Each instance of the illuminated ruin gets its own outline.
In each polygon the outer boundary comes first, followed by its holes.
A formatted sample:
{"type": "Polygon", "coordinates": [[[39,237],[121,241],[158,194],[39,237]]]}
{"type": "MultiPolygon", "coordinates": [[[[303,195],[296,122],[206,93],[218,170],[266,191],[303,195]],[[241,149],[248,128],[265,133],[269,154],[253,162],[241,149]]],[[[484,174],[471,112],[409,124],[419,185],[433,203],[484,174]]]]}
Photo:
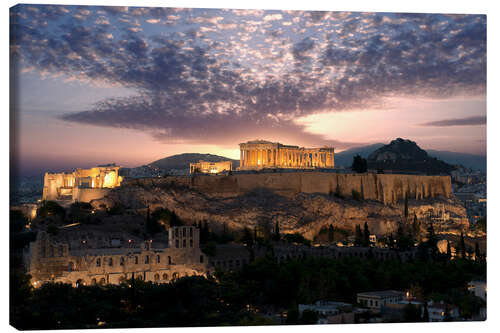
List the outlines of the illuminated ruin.
{"type": "Polygon", "coordinates": [[[316,148],[307,148],[289,145],[285,145],[278,142],[273,142],[262,140],[256,140],[238,144],[240,147],[240,165],[239,170],[250,170],[266,168],[289,168],[300,169],[323,168],[334,168],[334,147],[316,148]]]}
{"type": "Polygon", "coordinates": [[[223,172],[231,171],[232,169],[232,162],[230,161],[213,162],[203,161],[201,160],[197,163],[190,163],[190,174],[193,174],[197,172],[201,173],[212,174],[217,174],[223,172]]]}
{"type": "Polygon", "coordinates": [[[120,166],[104,166],[87,169],[78,169],[71,173],[45,173],[42,200],[69,201],[75,202],[76,201],[88,202],[91,200],[103,197],[109,189],[120,186],[122,178],[118,173],[120,166]]]}

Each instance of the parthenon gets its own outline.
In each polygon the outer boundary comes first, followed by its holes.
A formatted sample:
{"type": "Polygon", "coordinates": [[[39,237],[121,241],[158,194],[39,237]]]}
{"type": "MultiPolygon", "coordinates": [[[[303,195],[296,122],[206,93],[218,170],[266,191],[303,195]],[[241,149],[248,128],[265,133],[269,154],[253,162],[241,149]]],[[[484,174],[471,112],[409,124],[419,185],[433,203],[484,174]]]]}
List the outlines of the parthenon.
{"type": "Polygon", "coordinates": [[[239,170],[251,170],[267,168],[294,168],[298,169],[317,168],[334,168],[334,147],[316,148],[307,148],[290,145],[285,145],[278,142],[273,142],[262,140],[255,140],[239,144],[240,148],[240,165],[239,170]]]}

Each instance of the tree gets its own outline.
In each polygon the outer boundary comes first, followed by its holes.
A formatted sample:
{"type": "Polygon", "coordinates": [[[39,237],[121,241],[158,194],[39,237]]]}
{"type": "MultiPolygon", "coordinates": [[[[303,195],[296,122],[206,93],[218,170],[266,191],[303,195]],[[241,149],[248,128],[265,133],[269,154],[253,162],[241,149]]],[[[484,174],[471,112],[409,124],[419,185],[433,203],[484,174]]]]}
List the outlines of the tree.
{"type": "Polygon", "coordinates": [[[431,251],[431,257],[436,260],[438,252],[437,243],[437,238],[435,234],[432,222],[428,225],[427,232],[427,240],[426,244],[427,246],[431,251]]]}
{"type": "Polygon", "coordinates": [[[447,260],[451,260],[452,256],[451,247],[449,240],[447,240],[447,244],[446,255],[447,260]]]}
{"type": "Polygon", "coordinates": [[[334,241],[334,229],[332,224],[329,225],[328,234],[328,239],[329,243],[335,242],[334,241]]]}
{"type": "Polygon", "coordinates": [[[480,252],[479,243],[477,242],[475,242],[475,248],[474,253],[476,262],[477,261],[482,260],[482,257],[480,252]]]}
{"type": "Polygon", "coordinates": [[[355,245],[358,246],[362,246],[363,244],[363,234],[360,225],[358,225],[360,224],[356,225],[355,236],[355,245]]]}
{"type": "Polygon", "coordinates": [[[460,255],[460,258],[465,259],[466,259],[466,250],[464,237],[463,232],[461,232],[459,246],[459,250],[457,251],[460,255]]]}
{"type": "Polygon", "coordinates": [[[389,248],[394,248],[395,243],[392,233],[389,236],[388,240],[388,244],[389,248]]]}
{"type": "Polygon", "coordinates": [[[370,232],[368,228],[367,222],[366,221],[364,225],[363,242],[363,246],[368,247],[370,244],[369,235],[370,237],[370,232]]]}
{"type": "Polygon", "coordinates": [[[363,173],[367,172],[367,160],[363,158],[358,154],[355,157],[354,155],[353,162],[351,168],[354,171],[358,173],[363,173]]]}
{"type": "Polygon", "coordinates": [[[412,227],[412,231],[414,236],[419,243],[421,240],[420,224],[418,222],[417,217],[415,211],[414,213],[414,217],[412,227]]]}
{"type": "Polygon", "coordinates": [[[243,232],[242,242],[248,246],[250,247],[253,246],[254,242],[254,240],[251,232],[249,228],[245,226],[243,232]]]}
{"type": "Polygon", "coordinates": [[[273,240],[278,241],[280,240],[280,236],[279,221],[276,221],[275,224],[275,232],[273,236],[273,240]]]}
{"type": "Polygon", "coordinates": [[[301,320],[301,324],[316,324],[318,321],[319,317],[318,312],[311,310],[310,310],[307,309],[302,312],[301,320]]]}
{"type": "Polygon", "coordinates": [[[11,233],[15,233],[23,231],[28,222],[28,220],[20,210],[10,210],[10,231],[11,233]]]}
{"type": "Polygon", "coordinates": [[[424,310],[422,320],[424,322],[429,322],[429,318],[428,305],[426,301],[424,304],[424,310]]]}
{"type": "Polygon", "coordinates": [[[52,216],[56,216],[62,218],[64,218],[65,214],[65,210],[64,208],[54,201],[43,201],[41,206],[38,208],[37,212],[37,216],[44,217],[52,216]]]}
{"type": "Polygon", "coordinates": [[[405,196],[404,207],[404,213],[405,219],[408,219],[409,212],[408,211],[408,195],[406,192],[405,196]]]}

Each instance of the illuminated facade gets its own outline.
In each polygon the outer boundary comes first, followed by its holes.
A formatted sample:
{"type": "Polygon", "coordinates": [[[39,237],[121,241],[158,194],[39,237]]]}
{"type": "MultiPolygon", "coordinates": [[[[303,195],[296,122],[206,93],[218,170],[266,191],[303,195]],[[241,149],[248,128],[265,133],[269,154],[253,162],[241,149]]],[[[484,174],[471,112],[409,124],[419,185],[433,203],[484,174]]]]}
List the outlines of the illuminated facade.
{"type": "Polygon", "coordinates": [[[250,170],[266,168],[294,168],[298,169],[321,168],[334,168],[334,147],[316,148],[307,148],[289,145],[284,145],[278,142],[273,142],[262,140],[256,140],[238,144],[240,147],[240,165],[239,170],[250,170]]]}
{"type": "Polygon", "coordinates": [[[194,174],[196,172],[204,173],[209,174],[217,174],[223,172],[231,171],[232,169],[232,161],[213,162],[201,161],[201,160],[197,163],[190,163],[190,174],[194,174]]]}
{"type": "Polygon", "coordinates": [[[71,201],[89,201],[103,196],[109,189],[120,186],[122,178],[118,173],[120,166],[108,166],[96,167],[88,169],[78,169],[71,173],[45,173],[42,200],[71,201]]]}

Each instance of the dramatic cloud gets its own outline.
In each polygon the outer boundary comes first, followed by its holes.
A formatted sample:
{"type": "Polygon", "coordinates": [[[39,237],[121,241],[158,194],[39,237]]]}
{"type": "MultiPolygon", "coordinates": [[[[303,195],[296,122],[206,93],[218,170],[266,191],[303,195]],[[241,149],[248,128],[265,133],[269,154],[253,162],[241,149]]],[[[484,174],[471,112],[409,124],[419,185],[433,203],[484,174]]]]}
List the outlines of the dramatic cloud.
{"type": "Polygon", "coordinates": [[[430,122],[424,123],[420,125],[422,126],[434,126],[438,127],[457,126],[469,126],[486,125],[486,116],[473,116],[471,117],[455,119],[448,119],[430,122]]]}
{"type": "Polygon", "coordinates": [[[61,116],[67,121],[103,126],[138,129],[149,132],[157,139],[169,142],[219,142],[276,133],[276,137],[288,136],[290,132],[313,144],[332,144],[320,136],[308,134],[293,119],[316,113],[375,107],[384,97],[403,96],[424,96],[436,98],[446,98],[451,96],[484,94],[486,85],[486,17],[481,15],[458,15],[321,12],[222,10],[188,10],[165,8],[89,7],[20,5],[11,9],[11,57],[21,67],[56,74],[61,73],[81,79],[103,81],[135,89],[138,96],[120,99],[107,99],[86,111],[61,116]],[[82,20],[71,20],[76,14],[82,20]]]}

